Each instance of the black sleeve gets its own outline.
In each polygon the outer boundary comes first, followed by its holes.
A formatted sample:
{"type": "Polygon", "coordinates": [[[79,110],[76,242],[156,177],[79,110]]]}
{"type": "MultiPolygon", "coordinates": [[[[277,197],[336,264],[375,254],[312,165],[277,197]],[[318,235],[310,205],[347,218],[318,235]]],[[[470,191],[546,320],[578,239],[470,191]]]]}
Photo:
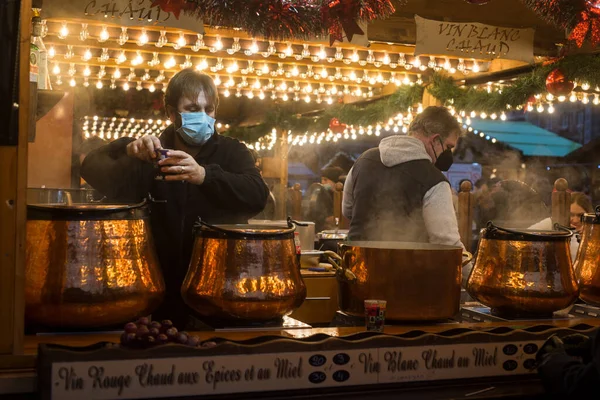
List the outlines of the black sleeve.
{"type": "Polygon", "coordinates": [[[236,141],[230,144],[231,148],[227,164],[227,171],[217,164],[203,165],[206,172],[205,180],[201,187],[210,196],[212,200],[236,211],[250,215],[255,215],[264,209],[269,195],[269,190],[255,165],[253,156],[243,143],[236,141]]]}
{"type": "Polygon", "coordinates": [[[579,359],[570,356],[564,351],[548,354],[538,367],[538,371],[542,379],[543,384],[548,392],[553,393],[559,398],[570,399],[588,398],[586,394],[595,392],[600,385],[600,346],[598,346],[598,336],[596,336],[592,350],[592,361],[586,364],[579,359]]]}
{"type": "Polygon", "coordinates": [[[81,175],[86,182],[110,200],[124,202],[138,202],[149,193],[153,172],[153,166],[141,160],[129,157],[126,153],[126,146],[135,139],[129,138],[120,138],[108,144],[89,153],[84,160],[81,169],[81,175]]]}

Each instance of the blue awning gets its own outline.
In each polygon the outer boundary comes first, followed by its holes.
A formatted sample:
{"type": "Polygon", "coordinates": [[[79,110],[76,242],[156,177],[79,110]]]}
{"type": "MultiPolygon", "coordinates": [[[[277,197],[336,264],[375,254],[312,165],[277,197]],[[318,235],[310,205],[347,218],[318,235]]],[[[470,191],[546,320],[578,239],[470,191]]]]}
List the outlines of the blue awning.
{"type": "Polygon", "coordinates": [[[479,120],[473,119],[471,125],[473,129],[473,133],[479,134],[483,133],[486,139],[489,135],[490,140],[494,139],[518,150],[522,152],[524,156],[537,156],[562,157],[581,147],[581,145],[552,132],[525,121],[507,121],[479,120]]]}

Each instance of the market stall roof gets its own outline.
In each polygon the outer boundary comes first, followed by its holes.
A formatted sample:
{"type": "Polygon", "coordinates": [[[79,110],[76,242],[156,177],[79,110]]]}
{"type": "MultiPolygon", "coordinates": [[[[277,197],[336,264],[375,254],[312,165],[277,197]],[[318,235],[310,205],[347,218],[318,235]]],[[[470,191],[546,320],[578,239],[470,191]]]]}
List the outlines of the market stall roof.
{"type": "Polygon", "coordinates": [[[516,149],[522,152],[524,156],[551,157],[563,157],[582,146],[577,143],[562,137],[557,134],[524,121],[505,121],[483,120],[472,120],[471,127],[478,133],[484,133],[485,137],[495,138],[496,140],[516,149]]]}

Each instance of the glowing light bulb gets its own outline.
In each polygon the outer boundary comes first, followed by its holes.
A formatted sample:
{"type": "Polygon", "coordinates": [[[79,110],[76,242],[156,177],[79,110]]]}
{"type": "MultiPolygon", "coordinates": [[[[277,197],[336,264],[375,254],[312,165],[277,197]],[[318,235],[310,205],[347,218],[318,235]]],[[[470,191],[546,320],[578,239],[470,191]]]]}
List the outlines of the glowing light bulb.
{"type": "Polygon", "coordinates": [[[92,58],[92,54],[90,48],[86,49],[82,57],[83,62],[84,61],[88,61],[92,58]]]}
{"type": "Polygon", "coordinates": [[[61,70],[58,64],[56,63],[55,62],[53,69],[52,68],[52,73],[55,75],[59,75],[61,71],[61,70]]]}
{"type": "Polygon", "coordinates": [[[219,35],[217,35],[216,38],[214,45],[214,48],[217,50],[222,50],[223,46],[219,35]]]}
{"type": "Polygon", "coordinates": [[[258,96],[260,98],[258,99],[264,100],[265,96],[264,92],[261,90],[258,96]]]}
{"type": "Polygon", "coordinates": [[[206,70],[208,68],[208,64],[206,60],[207,59],[202,59],[198,65],[197,65],[196,69],[200,70],[201,71],[206,70]]]}
{"type": "Polygon", "coordinates": [[[257,43],[256,40],[253,40],[251,45],[248,50],[249,50],[250,54],[254,54],[259,52],[259,48],[257,43]]]}
{"type": "Polygon", "coordinates": [[[548,108],[548,113],[552,114],[553,112],[554,114],[555,110],[552,103],[551,102],[548,108]]]}
{"type": "Polygon", "coordinates": [[[507,117],[505,113],[503,111],[500,117],[500,118],[502,121],[506,121],[507,117]]]}
{"type": "Polygon", "coordinates": [[[142,29],[141,33],[137,41],[137,45],[142,46],[148,43],[149,39],[145,29],[142,29]]]}
{"type": "Polygon", "coordinates": [[[267,74],[269,73],[269,69],[268,64],[264,64],[261,70],[263,74],[267,74]]]}
{"type": "Polygon", "coordinates": [[[121,52],[117,58],[116,60],[117,64],[120,64],[126,62],[127,60],[126,56],[124,51],[121,51],[121,52]]]}
{"type": "Polygon", "coordinates": [[[480,69],[479,65],[475,59],[473,62],[472,71],[476,73],[480,72],[480,69]]]}
{"type": "Polygon", "coordinates": [[[144,62],[143,58],[141,54],[141,52],[137,51],[136,54],[135,58],[131,61],[131,64],[135,66],[142,64],[144,62]]]}
{"type": "Polygon", "coordinates": [[[323,67],[320,72],[320,76],[323,78],[327,78],[328,74],[327,69],[323,67]]]}
{"type": "Polygon", "coordinates": [[[285,55],[289,57],[293,55],[293,49],[291,44],[289,43],[288,42],[287,46],[284,51],[285,55]]]}
{"type": "Polygon", "coordinates": [[[389,65],[390,61],[391,61],[389,56],[387,52],[385,53],[384,54],[384,58],[383,56],[382,63],[385,65],[389,65]]]}
{"type": "Polygon", "coordinates": [[[47,52],[49,58],[54,58],[56,54],[56,51],[54,47],[53,46],[49,48],[47,52]]]}
{"type": "Polygon", "coordinates": [[[86,66],[83,72],[84,76],[88,77],[89,75],[90,77],[91,71],[89,67],[90,66],[86,66]]]}
{"type": "Polygon", "coordinates": [[[175,43],[174,47],[175,49],[179,49],[185,47],[187,43],[185,36],[182,32],[179,37],[175,43]]]}
{"type": "Polygon", "coordinates": [[[96,84],[96,88],[98,89],[102,89],[103,88],[103,84],[102,81],[98,80],[96,84]]]}
{"type": "Polygon", "coordinates": [[[69,32],[69,31],[68,27],[66,23],[63,23],[60,30],[59,31],[58,36],[60,39],[64,39],[68,36],[69,32]]]}
{"type": "Polygon", "coordinates": [[[149,88],[148,89],[150,93],[151,93],[155,92],[156,88],[155,88],[154,84],[151,84],[149,88]]]}
{"type": "Polygon", "coordinates": [[[353,62],[358,62],[359,58],[359,56],[357,50],[354,50],[353,54],[351,56],[350,60],[353,62]]]}
{"type": "Polygon", "coordinates": [[[100,42],[104,42],[108,40],[110,36],[106,26],[103,26],[101,31],[99,35],[98,41],[100,42]]]}
{"type": "Polygon", "coordinates": [[[325,50],[323,45],[320,46],[320,50],[318,54],[318,55],[321,60],[325,59],[327,56],[327,54],[325,50]]]}
{"type": "Polygon", "coordinates": [[[113,78],[118,79],[121,77],[121,73],[119,68],[116,68],[113,73],[113,78]]]}
{"type": "Polygon", "coordinates": [[[76,82],[74,78],[71,78],[69,82],[69,84],[71,87],[75,87],[76,86],[76,82]]]}
{"type": "Polygon", "coordinates": [[[164,66],[166,69],[170,69],[174,67],[177,63],[174,57],[172,55],[168,60],[164,62],[164,66]]]}

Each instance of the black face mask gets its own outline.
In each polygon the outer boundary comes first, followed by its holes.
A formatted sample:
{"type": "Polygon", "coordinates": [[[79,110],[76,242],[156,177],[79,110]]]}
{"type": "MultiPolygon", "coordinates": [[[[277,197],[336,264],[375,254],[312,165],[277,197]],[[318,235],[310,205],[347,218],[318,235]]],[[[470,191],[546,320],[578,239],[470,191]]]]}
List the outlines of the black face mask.
{"type": "MultiPolygon", "coordinates": [[[[438,156],[435,150],[435,146],[432,146],[433,151],[436,156],[435,167],[444,172],[449,170],[453,163],[453,154],[451,150],[447,148],[438,156]]],[[[438,137],[443,149],[444,145],[439,137],[438,137]]]]}

